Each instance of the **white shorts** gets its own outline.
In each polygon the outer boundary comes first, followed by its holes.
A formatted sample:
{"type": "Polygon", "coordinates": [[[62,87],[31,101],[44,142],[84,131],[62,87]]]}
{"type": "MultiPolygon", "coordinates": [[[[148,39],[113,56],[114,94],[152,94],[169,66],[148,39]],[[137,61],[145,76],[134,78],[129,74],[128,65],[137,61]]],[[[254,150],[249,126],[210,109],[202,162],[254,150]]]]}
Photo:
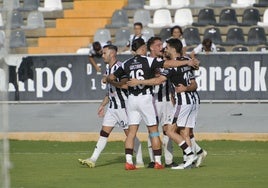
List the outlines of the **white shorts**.
{"type": "Polygon", "coordinates": [[[176,108],[174,116],[173,123],[176,123],[178,127],[183,127],[194,128],[196,124],[197,115],[198,113],[198,109],[199,105],[194,104],[190,104],[188,105],[176,105],[176,108]]]}
{"type": "Polygon", "coordinates": [[[103,126],[113,127],[117,126],[118,127],[122,127],[124,129],[128,129],[127,116],[126,109],[117,109],[107,108],[107,110],[104,117],[103,122],[103,126]]]}
{"type": "Polygon", "coordinates": [[[142,119],[143,119],[146,125],[148,126],[152,126],[157,124],[156,118],[156,114],[153,102],[153,96],[149,94],[145,95],[140,95],[136,96],[132,95],[129,95],[127,102],[127,108],[128,119],[129,125],[139,125],[142,119]]]}
{"type": "Polygon", "coordinates": [[[164,101],[160,102],[156,100],[155,102],[155,106],[158,119],[159,122],[158,123],[163,126],[167,124],[172,124],[172,121],[174,116],[175,108],[171,101],[164,101]]]}

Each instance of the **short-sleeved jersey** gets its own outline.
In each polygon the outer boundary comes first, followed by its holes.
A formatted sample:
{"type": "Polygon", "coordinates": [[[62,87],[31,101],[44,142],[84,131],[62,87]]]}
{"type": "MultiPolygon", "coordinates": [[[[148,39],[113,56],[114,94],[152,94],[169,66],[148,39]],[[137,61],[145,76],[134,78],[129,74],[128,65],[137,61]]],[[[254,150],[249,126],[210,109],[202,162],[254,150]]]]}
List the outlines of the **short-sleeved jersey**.
{"type": "MultiPolygon", "coordinates": [[[[174,68],[166,69],[161,74],[167,77],[174,86],[174,87],[178,85],[178,84],[182,84],[185,86],[189,86],[192,79],[195,79],[194,71],[193,68],[187,65],[178,67],[174,68]]],[[[198,95],[197,91],[193,91],[191,92],[187,91],[185,92],[179,93],[178,92],[176,96],[178,101],[178,105],[187,104],[195,104],[200,103],[199,95],[198,95]]],[[[177,58],[177,60],[189,60],[189,58],[187,57],[179,57],[181,58],[177,58]]]]}
{"type": "MultiPolygon", "coordinates": [[[[110,84],[107,84],[108,93],[109,101],[109,108],[117,109],[121,108],[125,108],[126,106],[126,102],[128,95],[128,91],[125,89],[121,89],[114,86],[110,84]]],[[[118,61],[112,66],[112,67],[107,69],[106,72],[106,74],[107,76],[113,73],[120,67],[122,63],[118,61]]],[[[116,81],[120,81],[120,77],[119,79],[118,77],[116,81]]]]}
{"type": "MultiPolygon", "coordinates": [[[[125,61],[120,68],[117,69],[114,73],[114,75],[118,78],[124,76],[129,79],[134,78],[141,80],[145,80],[147,79],[154,78],[155,76],[155,70],[158,68],[163,67],[164,62],[163,61],[159,61],[155,58],[148,57],[144,56],[137,55],[125,61]]],[[[136,96],[142,94],[142,95],[149,94],[153,94],[153,86],[143,85],[139,85],[134,87],[129,87],[128,90],[130,95],[134,95],[136,96]]]]}

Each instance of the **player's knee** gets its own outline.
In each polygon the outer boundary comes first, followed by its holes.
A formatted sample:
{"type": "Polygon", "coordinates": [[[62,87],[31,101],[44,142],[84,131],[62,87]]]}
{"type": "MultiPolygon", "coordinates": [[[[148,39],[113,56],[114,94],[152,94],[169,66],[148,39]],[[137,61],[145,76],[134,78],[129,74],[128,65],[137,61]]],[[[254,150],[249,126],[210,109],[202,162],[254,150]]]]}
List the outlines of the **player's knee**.
{"type": "Polygon", "coordinates": [[[149,134],[150,138],[153,138],[161,136],[160,135],[160,133],[158,132],[152,132],[149,134]]]}
{"type": "Polygon", "coordinates": [[[103,130],[100,131],[100,136],[105,137],[109,137],[109,133],[108,133],[103,130]]]}

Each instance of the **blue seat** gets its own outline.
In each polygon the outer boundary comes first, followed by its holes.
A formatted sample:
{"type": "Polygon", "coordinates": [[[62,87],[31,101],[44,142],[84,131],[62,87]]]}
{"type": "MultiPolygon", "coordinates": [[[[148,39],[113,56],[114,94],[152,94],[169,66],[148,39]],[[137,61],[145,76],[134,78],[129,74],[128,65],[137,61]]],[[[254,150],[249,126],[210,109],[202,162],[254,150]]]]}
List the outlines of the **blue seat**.
{"type": "Polygon", "coordinates": [[[183,35],[183,36],[186,42],[187,46],[196,45],[200,44],[201,42],[199,31],[199,29],[195,27],[189,27],[185,29],[184,28],[183,35]]]}
{"type": "Polygon", "coordinates": [[[106,25],[106,28],[114,28],[127,27],[129,23],[128,17],[126,11],[124,10],[115,10],[112,16],[111,23],[111,24],[106,25]]]}
{"type": "Polygon", "coordinates": [[[37,10],[40,4],[40,0],[24,0],[23,3],[23,7],[19,8],[19,10],[26,11],[30,11],[37,10]]]}
{"type": "Polygon", "coordinates": [[[122,8],[128,10],[133,10],[142,9],[144,7],[145,1],[146,0],[128,0],[128,4],[122,8]]]}
{"type": "Polygon", "coordinates": [[[214,44],[219,44],[219,45],[223,44],[221,34],[220,29],[216,27],[210,27],[206,29],[204,33],[204,37],[203,37],[204,39],[207,38],[211,39],[214,44]]]}
{"type": "Polygon", "coordinates": [[[260,27],[254,27],[250,29],[248,33],[248,40],[246,44],[247,45],[251,46],[258,45],[267,44],[267,41],[265,32],[264,28],[260,27]]]}
{"type": "Polygon", "coordinates": [[[240,26],[250,26],[257,25],[257,24],[260,20],[260,14],[258,9],[254,8],[248,8],[244,10],[242,17],[242,22],[237,24],[240,26]]]}
{"type": "Polygon", "coordinates": [[[242,28],[238,27],[233,27],[235,28],[230,28],[227,33],[226,40],[226,42],[222,45],[236,45],[241,44],[242,46],[245,42],[244,34],[242,28]]]}
{"type": "Polygon", "coordinates": [[[227,9],[223,9],[220,14],[219,19],[219,23],[215,25],[219,26],[222,26],[237,25],[238,21],[237,22],[237,17],[235,9],[229,8],[225,8],[227,9]]]}
{"type": "Polygon", "coordinates": [[[129,40],[130,36],[130,34],[131,34],[129,29],[118,29],[116,32],[115,36],[115,40],[114,45],[118,46],[119,47],[125,47],[127,44],[129,40]]]}
{"type": "Polygon", "coordinates": [[[199,11],[198,17],[198,21],[192,24],[194,26],[198,26],[215,25],[216,23],[216,19],[215,17],[214,10],[210,8],[204,8],[199,11]]]}
{"type": "Polygon", "coordinates": [[[13,30],[12,32],[11,30],[10,39],[10,48],[24,47],[28,46],[27,45],[25,34],[23,30],[13,30]]]}

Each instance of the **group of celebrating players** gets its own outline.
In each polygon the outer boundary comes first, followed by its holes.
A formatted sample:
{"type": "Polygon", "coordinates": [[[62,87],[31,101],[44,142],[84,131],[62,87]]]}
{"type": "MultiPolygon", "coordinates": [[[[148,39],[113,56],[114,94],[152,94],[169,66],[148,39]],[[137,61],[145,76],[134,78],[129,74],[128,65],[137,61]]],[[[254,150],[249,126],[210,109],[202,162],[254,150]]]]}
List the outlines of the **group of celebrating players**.
{"type": "Polygon", "coordinates": [[[111,44],[105,45],[102,50],[102,57],[104,61],[109,67],[106,71],[106,75],[102,81],[107,84],[108,91],[98,110],[98,116],[104,117],[99,139],[91,157],[86,159],[79,159],[80,163],[91,168],[95,167],[96,162],[103,149],[105,148],[109,135],[117,124],[122,127],[126,135],[125,146],[125,155],[126,159],[125,170],[133,170],[144,167],[142,155],[141,143],[136,136],[141,120],[143,120],[147,126],[149,135],[148,140],[148,146],[150,159],[149,168],[161,169],[165,168],[178,169],[187,169],[200,166],[207,154],[207,152],[196,143],[193,130],[195,126],[200,102],[199,96],[197,92],[197,84],[195,80],[194,70],[198,69],[199,61],[183,55],[183,46],[180,40],[175,38],[168,39],[164,44],[159,37],[152,37],[146,43],[142,38],[138,38],[132,41],[131,49],[134,54],[131,58],[122,63],[117,60],[117,47],[111,44]],[[175,163],[173,159],[173,144],[172,140],[183,150],[183,162],[180,164],[175,163]],[[162,142],[160,139],[159,126],[162,126],[163,133],[162,142]],[[161,163],[162,147],[164,151],[165,164],[161,163]],[[133,154],[136,153],[136,163],[133,162],[133,154]],[[106,112],[104,106],[108,105],[106,112]]]}

